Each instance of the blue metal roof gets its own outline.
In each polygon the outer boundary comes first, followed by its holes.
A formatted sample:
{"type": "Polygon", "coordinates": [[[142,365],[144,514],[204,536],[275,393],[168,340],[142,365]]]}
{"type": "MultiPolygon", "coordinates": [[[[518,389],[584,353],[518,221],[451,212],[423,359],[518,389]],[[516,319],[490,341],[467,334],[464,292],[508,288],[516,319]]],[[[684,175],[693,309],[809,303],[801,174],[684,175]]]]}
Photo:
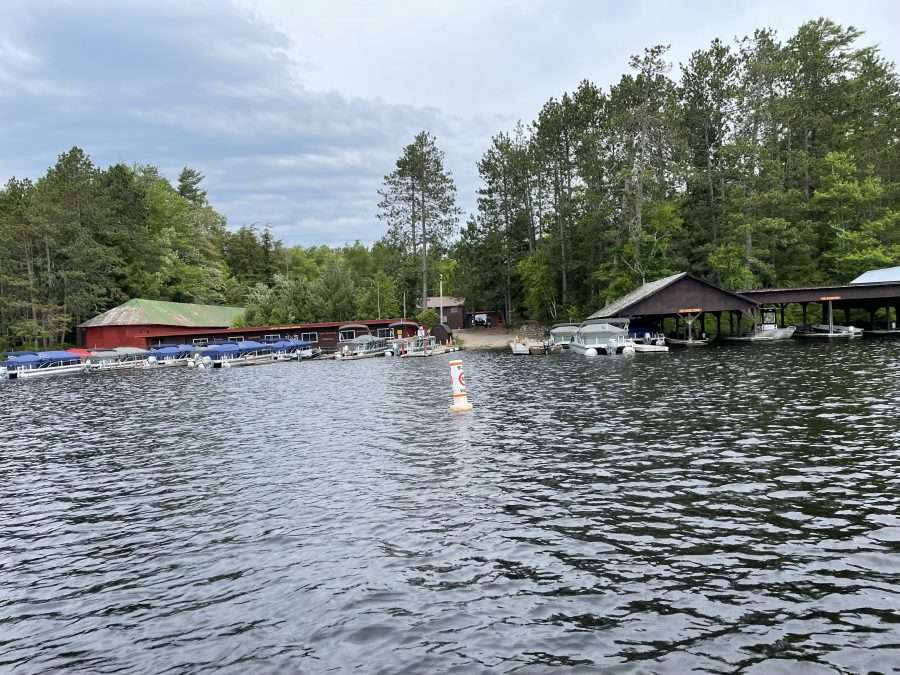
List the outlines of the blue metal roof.
{"type": "Polygon", "coordinates": [[[875,283],[896,282],[900,282],[900,266],[873,270],[869,270],[850,282],[852,284],[875,283]]]}

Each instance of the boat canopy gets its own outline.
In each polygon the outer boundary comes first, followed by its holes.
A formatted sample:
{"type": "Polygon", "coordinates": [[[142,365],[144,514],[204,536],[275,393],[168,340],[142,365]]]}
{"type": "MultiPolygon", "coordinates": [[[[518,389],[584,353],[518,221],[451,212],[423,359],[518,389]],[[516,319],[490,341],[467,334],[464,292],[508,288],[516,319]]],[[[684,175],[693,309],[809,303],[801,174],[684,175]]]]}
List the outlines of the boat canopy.
{"type": "Polygon", "coordinates": [[[66,351],[74,355],[81,357],[89,357],[91,353],[91,349],[81,348],[70,348],[66,350],[66,351]]]}
{"type": "Polygon", "coordinates": [[[267,343],[267,346],[274,351],[289,351],[308,348],[310,343],[296,339],[288,339],[267,343]]]}
{"type": "Polygon", "coordinates": [[[47,352],[28,353],[24,353],[11,357],[4,363],[7,368],[28,367],[34,367],[45,366],[55,364],[76,364],[81,362],[81,357],[66,351],[45,351],[47,352]]]}
{"type": "Polygon", "coordinates": [[[354,323],[350,323],[339,326],[338,330],[340,331],[350,329],[361,329],[370,332],[369,327],[363,324],[354,323]]]}
{"type": "Polygon", "coordinates": [[[586,322],[579,327],[578,332],[583,335],[602,333],[612,335],[625,335],[628,333],[627,329],[606,320],[599,320],[597,321],[586,322]]]}
{"type": "Polygon", "coordinates": [[[96,359],[113,360],[119,358],[120,355],[114,350],[92,350],[89,355],[91,359],[92,358],[96,359]]]}
{"type": "Polygon", "coordinates": [[[240,353],[240,349],[237,343],[221,343],[208,346],[199,351],[201,356],[207,356],[214,360],[219,359],[227,355],[234,356],[240,353]]]}
{"type": "Polygon", "coordinates": [[[188,345],[182,344],[180,345],[164,345],[150,348],[150,354],[154,356],[168,356],[186,354],[192,354],[195,348],[193,345],[188,345]]]}
{"type": "Polygon", "coordinates": [[[569,323],[564,324],[557,324],[551,327],[550,334],[554,336],[573,336],[578,332],[579,324],[569,323]]]}
{"type": "Polygon", "coordinates": [[[241,353],[258,352],[266,353],[271,351],[271,345],[254,341],[244,341],[236,343],[236,344],[241,353]]]}
{"type": "Polygon", "coordinates": [[[133,347],[116,347],[112,350],[121,356],[145,355],[149,352],[144,349],[133,347]]]}
{"type": "Polygon", "coordinates": [[[410,320],[401,320],[389,324],[388,328],[397,328],[405,326],[409,326],[414,328],[418,328],[419,324],[417,322],[410,320]]]}

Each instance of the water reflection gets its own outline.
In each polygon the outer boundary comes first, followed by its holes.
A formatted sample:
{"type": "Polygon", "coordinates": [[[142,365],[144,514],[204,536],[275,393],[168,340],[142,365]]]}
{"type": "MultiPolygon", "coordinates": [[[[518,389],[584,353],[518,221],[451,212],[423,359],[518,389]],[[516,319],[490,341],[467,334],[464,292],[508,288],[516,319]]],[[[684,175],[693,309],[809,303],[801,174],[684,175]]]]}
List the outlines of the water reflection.
{"type": "Polygon", "coordinates": [[[859,341],[832,345],[789,343],[587,360],[572,353],[538,359],[486,353],[464,354],[474,414],[450,416],[447,358],[282,364],[221,372],[170,370],[11,383],[0,390],[4,418],[0,433],[0,668],[32,672],[61,670],[150,672],[363,670],[367,672],[543,672],[552,667],[572,672],[886,672],[900,663],[900,527],[897,466],[900,428],[896,413],[900,343],[859,341]]]}

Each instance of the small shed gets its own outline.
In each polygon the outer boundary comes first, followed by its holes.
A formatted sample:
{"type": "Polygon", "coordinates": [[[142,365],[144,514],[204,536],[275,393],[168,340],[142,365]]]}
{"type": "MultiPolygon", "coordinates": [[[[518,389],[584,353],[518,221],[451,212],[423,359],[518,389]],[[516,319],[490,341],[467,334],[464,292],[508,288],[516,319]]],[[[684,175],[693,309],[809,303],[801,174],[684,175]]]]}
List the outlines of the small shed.
{"type": "Polygon", "coordinates": [[[430,335],[434,336],[439,343],[445,345],[451,341],[453,333],[452,327],[445,323],[440,323],[431,328],[430,335]]]}
{"type": "Polygon", "coordinates": [[[462,329],[464,326],[465,314],[464,304],[466,299],[462,297],[446,296],[431,296],[426,299],[425,308],[433,309],[439,313],[440,321],[448,325],[453,329],[462,329]]]}

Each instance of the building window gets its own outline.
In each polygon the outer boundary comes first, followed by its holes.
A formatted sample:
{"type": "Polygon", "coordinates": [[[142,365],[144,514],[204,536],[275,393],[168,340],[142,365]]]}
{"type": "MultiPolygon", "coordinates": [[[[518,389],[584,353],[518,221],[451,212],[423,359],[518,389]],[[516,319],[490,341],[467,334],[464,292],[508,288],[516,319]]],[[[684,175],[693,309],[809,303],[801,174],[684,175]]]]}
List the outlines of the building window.
{"type": "Polygon", "coordinates": [[[384,338],[393,338],[393,330],[390,328],[378,328],[376,331],[376,336],[384,338]]]}
{"type": "Polygon", "coordinates": [[[317,332],[307,332],[305,333],[301,333],[300,338],[303,342],[317,343],[319,339],[317,332]]]}
{"type": "Polygon", "coordinates": [[[276,341],[281,339],[281,335],[279,334],[268,334],[264,336],[264,341],[276,341]]]}
{"type": "Polygon", "coordinates": [[[191,340],[193,345],[202,346],[207,346],[209,341],[208,338],[196,338],[191,340]]]}
{"type": "Polygon", "coordinates": [[[245,337],[241,336],[235,336],[233,337],[228,337],[228,341],[231,342],[243,342],[245,337]]]}
{"type": "Polygon", "coordinates": [[[342,342],[351,341],[355,339],[356,335],[356,331],[352,329],[348,329],[344,330],[341,330],[339,334],[339,341],[342,342]]]}

